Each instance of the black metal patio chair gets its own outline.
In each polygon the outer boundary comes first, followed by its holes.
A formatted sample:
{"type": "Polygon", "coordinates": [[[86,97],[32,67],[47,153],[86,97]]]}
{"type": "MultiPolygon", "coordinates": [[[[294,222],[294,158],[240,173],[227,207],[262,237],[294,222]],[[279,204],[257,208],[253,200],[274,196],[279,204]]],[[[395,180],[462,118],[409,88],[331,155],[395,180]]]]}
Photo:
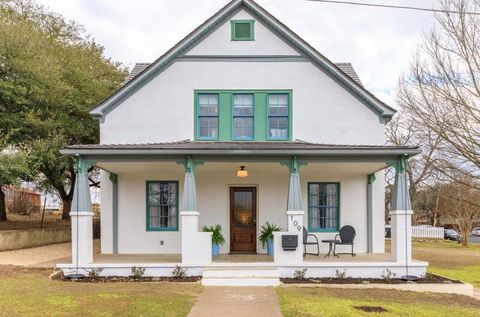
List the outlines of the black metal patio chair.
{"type": "Polygon", "coordinates": [[[306,228],[304,226],[303,229],[303,239],[304,251],[303,256],[305,256],[307,254],[319,256],[319,242],[317,237],[313,234],[309,234],[306,228]],[[316,245],[317,251],[316,253],[307,253],[307,245],[316,245]],[[308,237],[312,237],[316,240],[314,241],[308,241],[308,237]]]}
{"type": "Polygon", "coordinates": [[[351,245],[351,253],[352,257],[355,256],[354,249],[354,241],[356,236],[356,232],[354,228],[349,225],[347,225],[342,227],[337,235],[335,236],[334,249],[333,251],[334,255],[337,255],[336,250],[336,246],[339,245],[351,245]]]}

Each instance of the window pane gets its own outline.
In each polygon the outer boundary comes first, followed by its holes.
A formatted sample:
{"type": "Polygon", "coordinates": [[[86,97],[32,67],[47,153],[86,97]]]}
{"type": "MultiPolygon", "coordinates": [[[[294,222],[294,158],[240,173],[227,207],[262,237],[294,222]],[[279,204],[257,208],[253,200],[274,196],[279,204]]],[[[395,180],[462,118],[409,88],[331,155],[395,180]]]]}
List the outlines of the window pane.
{"type": "Polygon", "coordinates": [[[268,131],[270,139],[271,138],[281,138],[283,139],[288,138],[288,119],[284,117],[270,117],[268,121],[269,121],[269,127],[268,131]]]}
{"type": "Polygon", "coordinates": [[[236,117],[238,118],[234,118],[234,127],[236,128],[240,127],[251,128],[253,129],[253,118],[249,117],[236,117]]]}
{"type": "Polygon", "coordinates": [[[251,36],[251,23],[247,22],[235,22],[235,38],[239,39],[244,38],[250,38],[251,36]]]}
{"type": "Polygon", "coordinates": [[[233,97],[234,116],[253,116],[253,95],[249,94],[235,94],[233,97]]]}
{"type": "Polygon", "coordinates": [[[178,187],[176,182],[150,182],[148,186],[148,204],[147,208],[149,224],[149,228],[153,229],[158,228],[176,228],[177,226],[178,209],[177,204],[177,195],[178,187]]]}
{"type": "Polygon", "coordinates": [[[219,98],[217,94],[199,94],[198,99],[199,106],[198,111],[199,138],[210,139],[218,139],[218,113],[219,105],[218,107],[219,98]]]}
{"type": "Polygon", "coordinates": [[[288,139],[289,135],[289,128],[288,124],[289,120],[288,98],[288,94],[269,94],[268,97],[268,137],[274,139],[288,139]]]}
{"type": "Polygon", "coordinates": [[[339,198],[338,193],[339,185],[334,183],[311,183],[309,186],[309,197],[308,201],[309,217],[309,225],[311,229],[326,229],[337,230],[337,222],[339,210],[339,198]]]}

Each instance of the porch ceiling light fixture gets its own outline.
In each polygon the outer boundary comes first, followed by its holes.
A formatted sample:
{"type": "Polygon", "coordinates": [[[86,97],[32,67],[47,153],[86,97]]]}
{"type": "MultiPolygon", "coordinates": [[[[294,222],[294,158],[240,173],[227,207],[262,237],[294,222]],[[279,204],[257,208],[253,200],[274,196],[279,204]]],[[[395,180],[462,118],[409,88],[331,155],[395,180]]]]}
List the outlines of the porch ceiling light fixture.
{"type": "Polygon", "coordinates": [[[245,168],[245,166],[240,166],[239,170],[237,172],[237,177],[239,177],[244,178],[248,176],[248,172],[245,168]]]}

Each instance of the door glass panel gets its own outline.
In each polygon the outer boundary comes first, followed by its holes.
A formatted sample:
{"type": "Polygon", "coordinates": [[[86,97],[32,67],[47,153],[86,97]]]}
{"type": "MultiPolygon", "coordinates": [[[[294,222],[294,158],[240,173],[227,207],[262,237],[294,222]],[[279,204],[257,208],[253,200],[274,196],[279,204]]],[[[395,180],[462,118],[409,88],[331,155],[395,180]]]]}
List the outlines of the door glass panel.
{"type": "Polygon", "coordinates": [[[242,226],[251,225],[253,224],[253,207],[252,209],[253,201],[253,192],[234,192],[233,212],[234,214],[234,224],[242,226]]]}

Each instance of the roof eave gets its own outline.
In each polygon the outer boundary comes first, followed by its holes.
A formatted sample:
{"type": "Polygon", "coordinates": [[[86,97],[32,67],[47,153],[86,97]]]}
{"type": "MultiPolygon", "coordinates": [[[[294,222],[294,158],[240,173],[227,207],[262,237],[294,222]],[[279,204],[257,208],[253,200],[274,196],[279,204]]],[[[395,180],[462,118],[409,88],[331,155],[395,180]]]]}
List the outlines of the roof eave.
{"type": "Polygon", "coordinates": [[[422,152],[420,150],[412,148],[386,149],[295,149],[275,149],[269,150],[237,149],[233,150],[229,149],[83,149],[67,148],[60,151],[61,154],[73,157],[86,155],[89,156],[116,156],[120,155],[127,156],[158,156],[181,155],[199,155],[222,156],[246,156],[250,155],[263,156],[280,156],[291,155],[314,156],[331,156],[335,155],[346,156],[383,156],[387,155],[398,156],[414,156],[422,152]]]}

